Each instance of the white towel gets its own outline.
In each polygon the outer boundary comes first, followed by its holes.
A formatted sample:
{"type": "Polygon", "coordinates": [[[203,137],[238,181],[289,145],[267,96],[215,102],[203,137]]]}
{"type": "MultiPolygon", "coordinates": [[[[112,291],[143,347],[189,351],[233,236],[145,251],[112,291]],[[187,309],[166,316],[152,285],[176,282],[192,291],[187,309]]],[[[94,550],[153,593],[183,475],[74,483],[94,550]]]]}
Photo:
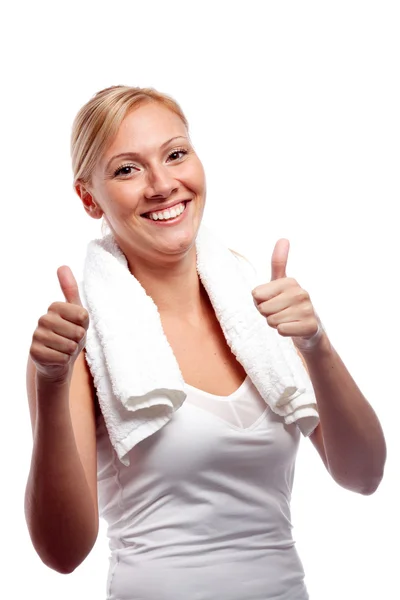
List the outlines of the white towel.
{"type": "MultiPolygon", "coordinates": [[[[185,400],[184,380],[175,356],[163,329],[157,306],[138,281],[131,273],[125,256],[111,233],[103,238],[89,242],[83,273],[83,281],[80,285],[82,301],[91,316],[86,343],[86,358],[93,377],[101,409],[111,442],[121,462],[129,466],[129,451],[138,443],[163,427],[185,400]]],[[[236,358],[242,365],[266,403],[289,424],[296,422],[304,436],[309,436],[319,422],[316,400],[311,382],[291,339],[280,336],[256,309],[251,292],[256,286],[256,271],[247,260],[238,258],[219,240],[218,236],[202,223],[196,236],[197,271],[207,292],[228,344],[236,358]]]]}

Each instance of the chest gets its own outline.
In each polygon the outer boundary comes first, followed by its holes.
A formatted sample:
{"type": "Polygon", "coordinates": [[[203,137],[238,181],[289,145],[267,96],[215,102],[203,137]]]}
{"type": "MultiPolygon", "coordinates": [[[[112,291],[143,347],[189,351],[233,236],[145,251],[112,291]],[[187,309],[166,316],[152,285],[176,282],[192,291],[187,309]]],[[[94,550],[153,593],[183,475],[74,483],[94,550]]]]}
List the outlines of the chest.
{"type": "Polygon", "coordinates": [[[221,396],[228,396],[238,389],[246,377],[246,372],[232,352],[226,340],[220,325],[214,313],[210,314],[201,325],[196,327],[180,321],[174,321],[161,317],[163,329],[171,346],[182,373],[185,383],[204,391],[221,396]]]}

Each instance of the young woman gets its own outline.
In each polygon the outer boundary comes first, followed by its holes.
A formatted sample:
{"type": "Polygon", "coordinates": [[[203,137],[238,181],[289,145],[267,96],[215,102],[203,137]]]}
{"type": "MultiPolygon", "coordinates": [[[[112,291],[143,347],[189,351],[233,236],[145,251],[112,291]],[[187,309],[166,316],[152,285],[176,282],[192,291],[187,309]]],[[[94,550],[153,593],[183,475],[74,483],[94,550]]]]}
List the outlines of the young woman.
{"type": "MultiPolygon", "coordinates": [[[[26,489],[26,517],[33,545],[44,563],[61,573],[71,573],[91,551],[98,535],[99,513],[107,520],[111,554],[106,596],[110,600],[216,600],[306,600],[308,596],[304,581],[304,572],[291,535],[290,502],[295,460],[300,436],[296,424],[288,426],[263,404],[247,373],[230,350],[208,296],[197,274],[195,242],[206,202],[206,183],[203,167],[191,143],[186,118],[174,100],[153,90],[118,86],[101,91],[83,107],[76,118],[71,139],[75,188],[89,217],[104,218],[128,262],[129,269],[158,307],[163,329],[177,359],[186,385],[187,399],[167,427],[139,443],[130,451],[130,466],[121,465],[112,449],[83,349],[90,316],[82,304],[75,279],[68,266],[58,268],[58,277],[66,302],[54,302],[40,319],[32,340],[26,375],[34,441],[31,467],[26,489]],[[245,426],[234,425],[228,412],[258,408],[259,414],[245,426]],[[167,212],[173,205],[179,212],[167,212]]],[[[287,243],[280,239],[272,255],[272,280],[253,290],[254,303],[269,325],[295,341],[314,386],[320,421],[310,438],[333,479],[340,485],[361,494],[373,494],[382,478],[386,456],[385,440],[378,419],[319,325],[310,298],[294,279],[286,277],[287,243]]]]}

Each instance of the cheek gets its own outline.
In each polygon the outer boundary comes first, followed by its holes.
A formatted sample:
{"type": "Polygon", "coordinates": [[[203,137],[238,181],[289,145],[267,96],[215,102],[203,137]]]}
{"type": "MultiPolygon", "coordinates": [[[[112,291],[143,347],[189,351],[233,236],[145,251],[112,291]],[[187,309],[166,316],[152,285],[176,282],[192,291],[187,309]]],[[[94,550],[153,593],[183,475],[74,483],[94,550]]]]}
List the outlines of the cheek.
{"type": "Polygon", "coordinates": [[[185,179],[187,186],[194,190],[197,193],[204,193],[206,185],[205,179],[205,175],[203,167],[200,161],[194,161],[189,166],[188,164],[185,173],[185,179]]]}
{"type": "Polygon", "coordinates": [[[106,189],[108,204],[113,211],[124,212],[124,210],[129,211],[138,204],[139,198],[137,187],[128,181],[123,182],[110,182],[106,189]]]}

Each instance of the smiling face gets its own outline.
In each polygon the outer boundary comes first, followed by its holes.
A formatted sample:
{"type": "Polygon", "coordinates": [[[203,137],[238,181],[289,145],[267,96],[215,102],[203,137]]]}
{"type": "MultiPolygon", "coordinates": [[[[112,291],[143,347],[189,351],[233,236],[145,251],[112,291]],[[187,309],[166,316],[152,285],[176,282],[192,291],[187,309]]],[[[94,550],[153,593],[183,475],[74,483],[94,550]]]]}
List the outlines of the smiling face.
{"type": "Polygon", "coordinates": [[[131,111],[124,119],[115,138],[95,167],[90,185],[85,186],[86,192],[78,185],[77,190],[88,213],[95,219],[104,215],[119,245],[127,257],[139,257],[151,261],[157,258],[185,253],[193,246],[204,210],[206,194],[206,185],[203,167],[190,142],[186,128],[179,116],[158,102],[149,102],[131,111]],[[146,212],[164,210],[167,206],[183,202],[187,203],[183,215],[175,222],[164,225],[143,216],[146,212]]]}

